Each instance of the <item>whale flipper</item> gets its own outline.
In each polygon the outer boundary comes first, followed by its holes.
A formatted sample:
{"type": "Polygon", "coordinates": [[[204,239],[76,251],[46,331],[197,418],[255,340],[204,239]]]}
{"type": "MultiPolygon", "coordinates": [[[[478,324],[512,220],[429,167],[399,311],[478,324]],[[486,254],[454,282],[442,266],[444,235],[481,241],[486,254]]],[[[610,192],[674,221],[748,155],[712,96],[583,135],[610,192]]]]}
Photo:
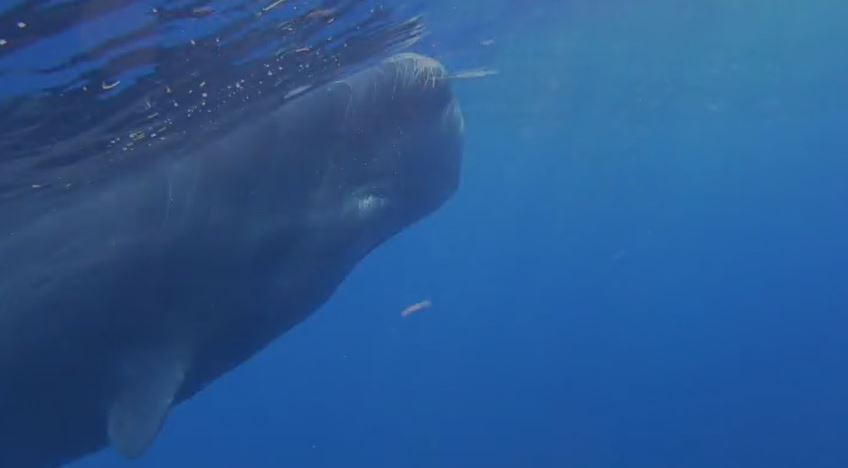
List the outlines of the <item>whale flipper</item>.
{"type": "Polygon", "coordinates": [[[166,351],[156,351],[134,356],[125,368],[124,383],[123,389],[111,406],[108,416],[108,434],[111,445],[123,456],[133,458],[140,456],[149,447],[162,427],[168,412],[184,380],[186,371],[186,361],[177,353],[166,351]]]}

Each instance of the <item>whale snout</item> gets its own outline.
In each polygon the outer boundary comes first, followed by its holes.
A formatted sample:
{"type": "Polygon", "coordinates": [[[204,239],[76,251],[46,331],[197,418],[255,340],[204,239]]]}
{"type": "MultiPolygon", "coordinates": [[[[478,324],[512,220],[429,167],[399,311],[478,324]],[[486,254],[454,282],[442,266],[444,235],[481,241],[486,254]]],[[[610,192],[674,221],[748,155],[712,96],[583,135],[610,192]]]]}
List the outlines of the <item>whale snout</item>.
{"type": "Polygon", "coordinates": [[[413,53],[401,53],[304,95],[285,107],[276,121],[273,147],[287,147],[286,154],[310,170],[299,172],[274,173],[268,180],[279,179],[279,206],[290,207],[293,200],[305,199],[314,209],[302,218],[325,233],[336,233],[342,242],[352,236],[371,246],[436,210],[455,193],[459,185],[463,148],[464,121],[460,107],[450,87],[449,75],[444,66],[434,59],[413,53]],[[304,187],[302,194],[286,188],[304,187]]]}
{"type": "Polygon", "coordinates": [[[395,197],[404,204],[403,208],[419,216],[434,210],[450,197],[458,188],[463,146],[464,121],[460,107],[449,85],[448,73],[444,66],[434,59],[414,53],[402,53],[385,60],[380,67],[383,96],[379,100],[383,104],[378,108],[385,118],[383,122],[384,145],[378,153],[379,164],[389,171],[395,197]]]}

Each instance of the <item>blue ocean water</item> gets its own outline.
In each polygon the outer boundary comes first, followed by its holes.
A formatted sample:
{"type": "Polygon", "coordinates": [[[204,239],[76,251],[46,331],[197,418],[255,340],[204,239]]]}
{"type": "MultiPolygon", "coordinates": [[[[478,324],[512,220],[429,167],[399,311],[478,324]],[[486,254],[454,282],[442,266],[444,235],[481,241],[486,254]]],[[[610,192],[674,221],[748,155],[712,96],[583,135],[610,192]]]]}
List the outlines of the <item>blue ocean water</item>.
{"type": "Polygon", "coordinates": [[[461,189],[445,207],[369,255],[321,310],[261,354],[175,410],[148,455],[127,463],[109,450],[72,466],[77,467],[521,467],[771,467],[840,468],[848,466],[848,339],[848,141],[845,130],[848,113],[847,4],[834,0],[730,0],[694,1],[651,0],[454,2],[445,0],[426,6],[431,34],[419,46],[457,70],[487,67],[499,74],[454,83],[466,117],[467,142],[461,189]],[[432,299],[432,308],[404,319],[399,311],[423,299],[432,299]]]}

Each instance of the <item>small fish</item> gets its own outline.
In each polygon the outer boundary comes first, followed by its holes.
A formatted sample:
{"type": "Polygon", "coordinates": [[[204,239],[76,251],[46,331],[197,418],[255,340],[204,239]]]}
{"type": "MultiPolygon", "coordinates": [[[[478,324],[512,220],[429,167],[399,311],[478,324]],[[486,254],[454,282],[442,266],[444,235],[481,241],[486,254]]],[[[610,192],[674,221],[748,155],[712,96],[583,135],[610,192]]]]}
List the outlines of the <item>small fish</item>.
{"type": "Polygon", "coordinates": [[[432,302],[429,300],[424,300],[409,306],[402,310],[400,315],[405,318],[423,310],[429,309],[432,305],[432,302]]]}

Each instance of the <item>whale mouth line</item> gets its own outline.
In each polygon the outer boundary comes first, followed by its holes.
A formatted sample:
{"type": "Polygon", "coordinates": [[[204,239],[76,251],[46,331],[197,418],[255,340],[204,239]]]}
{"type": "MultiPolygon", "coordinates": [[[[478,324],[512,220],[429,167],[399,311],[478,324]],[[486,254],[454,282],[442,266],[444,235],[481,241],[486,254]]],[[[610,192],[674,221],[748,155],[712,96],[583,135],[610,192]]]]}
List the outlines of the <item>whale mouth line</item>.
{"type": "Polygon", "coordinates": [[[375,202],[379,201],[379,202],[384,204],[388,203],[397,196],[394,189],[394,184],[389,181],[379,181],[377,182],[370,182],[364,186],[359,188],[354,192],[353,197],[358,200],[369,200],[375,202]]]}
{"type": "Polygon", "coordinates": [[[357,224],[364,222],[372,222],[381,217],[386,215],[390,207],[394,205],[393,196],[387,192],[382,190],[368,187],[355,192],[350,196],[344,205],[345,218],[356,220],[357,224]]]}

